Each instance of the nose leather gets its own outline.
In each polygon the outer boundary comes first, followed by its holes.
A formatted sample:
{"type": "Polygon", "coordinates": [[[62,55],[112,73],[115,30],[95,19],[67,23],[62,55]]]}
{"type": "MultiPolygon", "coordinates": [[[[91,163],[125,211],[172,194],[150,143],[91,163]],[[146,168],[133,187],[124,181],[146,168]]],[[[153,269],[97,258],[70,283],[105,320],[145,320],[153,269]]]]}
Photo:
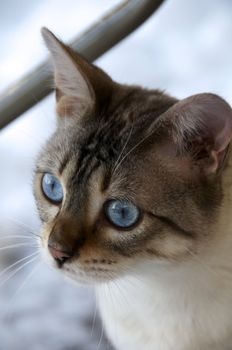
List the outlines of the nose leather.
{"type": "Polygon", "coordinates": [[[63,262],[70,258],[73,255],[71,254],[73,253],[62,250],[62,246],[61,248],[57,243],[55,244],[50,243],[48,244],[48,248],[50,252],[50,253],[55,260],[60,260],[58,261],[63,262]]]}

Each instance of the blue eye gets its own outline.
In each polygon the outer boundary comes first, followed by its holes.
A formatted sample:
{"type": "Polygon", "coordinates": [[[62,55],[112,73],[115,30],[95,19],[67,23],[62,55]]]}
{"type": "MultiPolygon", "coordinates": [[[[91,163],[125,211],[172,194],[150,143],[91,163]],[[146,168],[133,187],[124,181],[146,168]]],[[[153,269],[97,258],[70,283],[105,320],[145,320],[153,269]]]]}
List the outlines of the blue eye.
{"type": "Polygon", "coordinates": [[[42,180],[42,187],[43,191],[47,198],[51,200],[53,202],[58,203],[62,202],[63,198],[63,191],[62,186],[59,180],[53,175],[49,173],[45,173],[42,180]]]}
{"type": "Polygon", "coordinates": [[[110,222],[111,222],[115,225],[121,228],[128,228],[132,226],[137,223],[140,215],[140,212],[138,208],[132,203],[128,201],[124,200],[109,200],[105,205],[105,211],[106,215],[110,222]]]}

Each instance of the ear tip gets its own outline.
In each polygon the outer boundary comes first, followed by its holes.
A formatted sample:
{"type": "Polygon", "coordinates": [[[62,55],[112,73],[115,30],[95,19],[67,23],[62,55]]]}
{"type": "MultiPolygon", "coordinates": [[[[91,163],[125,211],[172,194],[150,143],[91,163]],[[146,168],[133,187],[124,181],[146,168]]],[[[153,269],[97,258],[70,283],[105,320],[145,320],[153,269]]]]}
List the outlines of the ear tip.
{"type": "Polygon", "coordinates": [[[201,101],[218,103],[222,104],[222,103],[229,106],[228,102],[222,97],[217,94],[209,92],[205,92],[207,93],[201,93],[193,96],[193,97],[195,96],[201,101]]]}
{"type": "Polygon", "coordinates": [[[52,37],[52,33],[51,32],[48,28],[44,27],[42,27],[41,30],[41,34],[43,38],[43,41],[44,39],[46,45],[48,46],[49,42],[50,41],[52,37]]]}
{"type": "Polygon", "coordinates": [[[59,45],[59,46],[63,44],[62,43],[47,27],[42,27],[41,29],[41,33],[46,46],[50,52],[54,52],[55,48],[59,45]]]}
{"type": "Polygon", "coordinates": [[[41,34],[43,37],[43,38],[47,37],[50,33],[51,35],[51,31],[46,27],[42,27],[41,30],[41,34]]]}
{"type": "Polygon", "coordinates": [[[58,40],[54,34],[46,27],[42,27],[41,30],[41,34],[47,46],[49,46],[49,43],[51,43],[55,41],[59,41],[58,40]]]}

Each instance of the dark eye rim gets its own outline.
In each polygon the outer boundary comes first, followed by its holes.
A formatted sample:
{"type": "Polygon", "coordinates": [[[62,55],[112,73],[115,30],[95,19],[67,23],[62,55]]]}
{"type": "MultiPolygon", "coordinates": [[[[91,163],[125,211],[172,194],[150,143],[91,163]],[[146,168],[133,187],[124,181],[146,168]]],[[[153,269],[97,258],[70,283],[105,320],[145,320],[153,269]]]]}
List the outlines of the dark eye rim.
{"type": "Polygon", "coordinates": [[[40,183],[41,191],[46,200],[52,204],[57,206],[60,207],[63,201],[63,197],[62,200],[58,201],[53,200],[47,196],[45,192],[44,193],[43,184],[43,180],[45,175],[48,174],[54,176],[56,179],[57,177],[50,172],[45,172],[44,174],[43,172],[40,183]]]}
{"type": "Polygon", "coordinates": [[[122,198],[110,198],[105,201],[103,205],[104,215],[107,221],[110,225],[118,230],[125,231],[131,231],[141,223],[143,216],[141,209],[133,202],[122,198]],[[112,221],[108,215],[107,210],[108,207],[111,202],[115,202],[116,201],[125,201],[129,203],[132,203],[138,210],[138,217],[136,221],[131,226],[125,227],[120,226],[116,224],[112,221]]]}

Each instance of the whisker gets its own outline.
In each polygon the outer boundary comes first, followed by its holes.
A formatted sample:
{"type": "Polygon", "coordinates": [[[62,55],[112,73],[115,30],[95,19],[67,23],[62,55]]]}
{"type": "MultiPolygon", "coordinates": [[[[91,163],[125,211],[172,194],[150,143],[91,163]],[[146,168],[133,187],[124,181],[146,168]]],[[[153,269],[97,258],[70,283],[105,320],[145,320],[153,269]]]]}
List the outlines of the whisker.
{"type": "Polygon", "coordinates": [[[65,141],[66,149],[69,149],[68,145],[68,141],[67,126],[67,115],[66,111],[67,113],[66,109],[67,107],[65,103],[65,109],[64,124],[64,131],[65,141]]]}
{"type": "Polygon", "coordinates": [[[28,230],[26,231],[33,235],[40,238],[41,240],[41,236],[35,233],[33,229],[28,225],[16,219],[8,218],[8,220],[13,222],[17,224],[22,228],[24,228],[28,230]]]}
{"type": "MultiPolygon", "coordinates": [[[[115,298],[110,287],[110,286],[108,282],[105,286],[105,294],[108,294],[110,299],[111,299],[111,305],[114,310],[114,313],[118,308],[117,302],[116,304],[115,302],[115,298]]],[[[114,323],[114,332],[116,336],[116,326],[114,323]]]]}
{"type": "Polygon", "coordinates": [[[116,280],[113,280],[112,282],[114,286],[118,289],[120,297],[121,297],[121,299],[119,302],[119,297],[118,299],[119,303],[120,301],[123,308],[124,307],[128,304],[130,304],[130,300],[127,298],[126,297],[124,289],[116,280]]]}
{"type": "Polygon", "coordinates": [[[16,291],[10,299],[9,304],[10,306],[8,310],[3,317],[3,318],[7,318],[8,315],[9,317],[10,307],[12,308],[13,302],[14,301],[16,297],[20,292],[28,281],[34,274],[39,267],[41,266],[41,262],[39,262],[26,277],[20,286],[18,287],[16,291]]]}
{"type": "Polygon", "coordinates": [[[125,159],[127,157],[138,147],[147,139],[158,129],[159,125],[158,121],[156,121],[156,127],[134,146],[122,157],[117,166],[117,170],[119,167],[125,159]]]}
{"type": "Polygon", "coordinates": [[[21,226],[23,226],[27,228],[31,229],[31,227],[23,222],[17,219],[13,218],[7,217],[8,220],[18,224],[21,226]]]}
{"type": "Polygon", "coordinates": [[[132,124],[129,134],[123,147],[121,152],[120,153],[118,158],[115,163],[115,165],[113,169],[112,174],[113,175],[117,169],[119,162],[120,164],[120,159],[123,154],[124,151],[130,139],[132,132],[133,128],[133,124],[132,124]]]}
{"type": "Polygon", "coordinates": [[[25,285],[26,283],[29,279],[41,265],[41,262],[39,262],[32,270],[30,273],[25,279],[21,285],[16,291],[16,292],[13,297],[15,297],[22,289],[25,285]]]}
{"type": "Polygon", "coordinates": [[[22,235],[9,235],[11,234],[4,236],[1,235],[0,238],[0,242],[2,239],[2,241],[10,239],[14,239],[23,238],[27,239],[34,240],[34,238],[30,236],[22,235]]]}
{"type": "Polygon", "coordinates": [[[16,266],[22,262],[28,259],[33,256],[38,255],[39,255],[39,252],[35,252],[23,258],[18,260],[6,268],[2,271],[0,273],[0,277],[2,276],[8,271],[15,266],[16,266]]]}
{"type": "Polygon", "coordinates": [[[23,242],[25,243],[20,243],[9,245],[4,247],[0,247],[0,251],[6,250],[19,247],[24,246],[37,247],[39,246],[34,244],[33,246],[32,244],[28,242],[23,242]]]}
{"type": "Polygon", "coordinates": [[[0,287],[2,286],[14,276],[21,270],[29,264],[36,260],[39,257],[37,256],[36,256],[32,258],[28,261],[27,261],[22,265],[12,272],[6,279],[1,282],[3,283],[0,283],[0,287]]]}
{"type": "Polygon", "coordinates": [[[96,297],[95,300],[95,307],[93,317],[91,331],[91,339],[93,337],[93,333],[95,325],[97,313],[97,308],[96,297]]]}
{"type": "Polygon", "coordinates": [[[230,274],[232,273],[232,270],[231,270],[225,266],[225,267],[218,265],[211,265],[207,264],[201,259],[200,259],[198,255],[197,255],[189,249],[187,247],[187,249],[190,254],[194,259],[197,262],[209,272],[212,274],[217,275],[215,276],[219,275],[219,270],[224,270],[224,272],[226,272],[230,274]]]}
{"type": "Polygon", "coordinates": [[[102,326],[100,338],[97,348],[97,350],[99,350],[103,339],[104,330],[103,329],[103,323],[102,326]]]}
{"type": "Polygon", "coordinates": [[[199,258],[200,257],[196,255],[196,254],[186,247],[186,248],[191,256],[195,259],[194,260],[203,266],[206,270],[212,273],[212,272],[215,273],[215,270],[214,270],[203,261],[199,258]]]}

